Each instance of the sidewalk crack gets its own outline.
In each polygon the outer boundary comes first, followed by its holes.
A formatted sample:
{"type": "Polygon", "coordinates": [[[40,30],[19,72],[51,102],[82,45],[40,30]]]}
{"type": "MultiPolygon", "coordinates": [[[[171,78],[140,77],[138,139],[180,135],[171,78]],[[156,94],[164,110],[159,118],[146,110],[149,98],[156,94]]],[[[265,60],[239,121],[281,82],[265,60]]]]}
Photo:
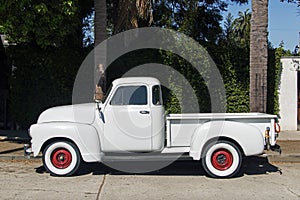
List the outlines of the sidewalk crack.
{"type": "Polygon", "coordinates": [[[288,187],[286,185],[287,190],[292,194],[299,198],[300,198],[300,195],[293,191],[288,187]]]}
{"type": "Polygon", "coordinates": [[[98,193],[96,199],[97,200],[99,199],[101,192],[105,182],[106,177],[106,173],[103,177],[103,179],[99,188],[98,193]]]}

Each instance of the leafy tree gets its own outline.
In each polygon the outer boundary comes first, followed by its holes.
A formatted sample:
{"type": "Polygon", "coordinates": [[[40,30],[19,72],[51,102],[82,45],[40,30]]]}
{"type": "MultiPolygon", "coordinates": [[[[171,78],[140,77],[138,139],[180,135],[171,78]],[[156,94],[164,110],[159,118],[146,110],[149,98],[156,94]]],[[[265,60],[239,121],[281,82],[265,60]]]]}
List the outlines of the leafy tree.
{"type": "Polygon", "coordinates": [[[83,47],[83,19],[92,12],[92,0],[55,0],[51,1],[43,0],[34,1],[28,0],[14,0],[8,1],[0,0],[0,26],[1,32],[7,35],[11,45],[7,49],[6,53],[9,61],[9,66],[13,65],[10,92],[10,112],[14,121],[22,128],[26,129],[30,124],[35,123],[39,114],[46,108],[63,104],[71,103],[72,91],[73,85],[77,70],[86,54],[88,49],[83,47]]]}
{"type": "Polygon", "coordinates": [[[247,9],[247,10],[243,12],[239,11],[238,14],[238,18],[234,20],[233,24],[234,28],[235,34],[236,37],[241,40],[242,41],[240,41],[242,45],[246,46],[249,44],[250,40],[250,24],[251,14],[249,13],[249,9],[247,9]]]}
{"type": "Polygon", "coordinates": [[[278,48],[273,48],[269,43],[269,53],[268,74],[268,100],[267,113],[274,114],[278,115],[280,110],[279,109],[279,96],[278,89],[280,85],[281,70],[281,58],[285,56],[292,56],[292,54],[289,50],[285,50],[284,48],[284,44],[285,43],[281,42],[278,48]]]}
{"type": "MultiPolygon", "coordinates": [[[[163,10],[163,13],[154,13],[154,20],[156,25],[159,26],[171,28],[184,33],[192,37],[207,48],[222,73],[225,82],[225,86],[232,86],[232,89],[237,89],[238,91],[233,94],[233,90],[228,89],[229,98],[235,95],[240,99],[241,105],[234,108],[233,104],[229,105],[228,110],[230,112],[236,111],[240,112],[244,112],[248,110],[247,91],[248,91],[247,84],[241,84],[240,79],[247,80],[249,70],[248,63],[244,64],[248,60],[249,54],[244,51],[239,51],[246,46],[247,40],[246,36],[239,39],[244,39],[244,45],[242,45],[240,41],[227,41],[226,48],[223,48],[221,40],[223,34],[220,24],[222,17],[220,13],[221,10],[225,10],[227,5],[226,2],[218,1],[179,1],[162,1],[155,5],[163,10]],[[230,70],[234,75],[227,76],[226,73],[230,70]],[[244,54],[247,60],[243,62],[239,62],[239,60],[245,60],[244,54]],[[228,64],[226,58],[232,58],[228,64]],[[232,78],[235,78],[233,85],[232,78]],[[241,55],[241,52],[245,52],[246,53],[241,55]],[[227,56],[222,57],[223,53],[227,56]],[[230,55],[226,54],[229,51],[230,55]],[[242,56],[236,56],[237,54],[242,56]]],[[[163,54],[164,60],[164,64],[171,66],[185,76],[192,86],[197,94],[199,106],[201,112],[211,112],[210,108],[211,106],[209,101],[210,97],[206,86],[201,76],[191,68],[190,64],[186,63],[175,55],[163,54]]],[[[182,101],[187,102],[189,101],[189,97],[182,95],[182,99],[178,100],[172,94],[170,97],[178,107],[178,102],[182,101]]],[[[228,19],[228,32],[233,31],[233,19],[228,19]]],[[[169,110],[171,112],[178,112],[175,105],[171,105],[169,110]]],[[[173,90],[177,91],[181,91],[183,86],[178,86],[173,90]]],[[[238,38],[232,34],[227,37],[238,38]]],[[[170,77],[171,81],[175,77],[170,77]]],[[[250,19],[247,15],[247,20],[251,20],[250,19]]],[[[232,100],[227,102],[233,102],[232,100]]]]}
{"type": "Polygon", "coordinates": [[[280,0],[280,2],[294,3],[300,5],[300,1],[298,0],[280,0]]]}
{"type": "Polygon", "coordinates": [[[74,16],[77,14],[77,1],[69,0],[41,1],[21,0],[10,0],[12,1],[1,0],[0,5],[0,22],[3,33],[7,35],[10,41],[18,44],[27,42],[33,42],[44,48],[48,46],[59,46],[67,38],[66,36],[70,35],[74,29],[80,25],[80,20],[74,20],[74,16]]]}
{"type": "Polygon", "coordinates": [[[218,42],[218,49],[215,50],[213,54],[214,59],[218,66],[222,74],[225,86],[227,98],[227,112],[249,112],[249,32],[249,28],[240,28],[245,24],[249,24],[250,22],[251,14],[246,11],[241,13],[235,20],[230,12],[226,18],[223,35],[218,42]],[[240,16],[245,13],[245,18],[240,16]],[[247,21],[241,20],[243,19],[247,21]]]}

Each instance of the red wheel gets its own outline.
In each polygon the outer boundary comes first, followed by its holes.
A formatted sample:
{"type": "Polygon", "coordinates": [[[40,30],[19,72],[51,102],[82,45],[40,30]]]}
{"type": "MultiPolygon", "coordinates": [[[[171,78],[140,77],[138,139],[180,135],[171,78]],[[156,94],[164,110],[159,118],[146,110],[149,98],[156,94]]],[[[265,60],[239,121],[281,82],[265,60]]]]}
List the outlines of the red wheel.
{"type": "Polygon", "coordinates": [[[69,176],[75,173],[77,170],[80,164],[81,160],[80,153],[76,145],[70,142],[66,141],[57,141],[48,145],[45,149],[43,153],[43,163],[47,171],[49,171],[52,175],[59,176],[69,176]]]}
{"type": "Polygon", "coordinates": [[[52,154],[51,157],[51,161],[54,166],[59,169],[64,169],[68,167],[71,164],[72,160],[72,156],[70,152],[66,149],[62,149],[64,148],[60,149],[56,149],[52,154]]]}
{"type": "Polygon", "coordinates": [[[215,141],[206,145],[202,153],[202,164],[204,169],[207,173],[209,176],[214,177],[221,177],[219,178],[231,177],[235,175],[239,170],[241,166],[242,158],[242,154],[238,147],[233,143],[228,141],[215,141]]]}
{"type": "Polygon", "coordinates": [[[232,165],[233,161],[233,157],[231,153],[227,150],[225,149],[221,149],[214,152],[211,159],[212,159],[212,165],[217,169],[221,171],[223,171],[229,169],[232,165]]]}

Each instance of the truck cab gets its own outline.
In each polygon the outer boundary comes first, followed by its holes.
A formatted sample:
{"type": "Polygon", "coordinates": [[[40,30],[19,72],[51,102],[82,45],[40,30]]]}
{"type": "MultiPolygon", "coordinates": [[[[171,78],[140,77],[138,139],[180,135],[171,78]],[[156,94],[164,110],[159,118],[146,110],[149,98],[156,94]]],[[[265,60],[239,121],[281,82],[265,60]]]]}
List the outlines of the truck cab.
{"type": "Polygon", "coordinates": [[[100,105],[100,109],[96,111],[95,127],[102,136],[101,146],[103,152],[118,152],[122,151],[137,152],[145,152],[158,151],[164,149],[164,133],[165,111],[162,102],[162,96],[160,83],[156,78],[140,77],[138,78],[126,78],[118,79],[112,83],[112,86],[105,101],[100,105]]]}

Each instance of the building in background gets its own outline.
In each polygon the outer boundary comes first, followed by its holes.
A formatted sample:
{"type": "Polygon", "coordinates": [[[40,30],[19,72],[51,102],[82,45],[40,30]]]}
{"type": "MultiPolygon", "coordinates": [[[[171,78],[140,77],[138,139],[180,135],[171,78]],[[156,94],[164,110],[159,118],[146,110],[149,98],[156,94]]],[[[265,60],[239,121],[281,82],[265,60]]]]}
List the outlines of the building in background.
{"type": "Polygon", "coordinates": [[[297,130],[298,124],[300,124],[300,67],[300,57],[283,57],[281,60],[281,76],[279,88],[279,99],[280,119],[280,123],[282,130],[297,130]]]}

